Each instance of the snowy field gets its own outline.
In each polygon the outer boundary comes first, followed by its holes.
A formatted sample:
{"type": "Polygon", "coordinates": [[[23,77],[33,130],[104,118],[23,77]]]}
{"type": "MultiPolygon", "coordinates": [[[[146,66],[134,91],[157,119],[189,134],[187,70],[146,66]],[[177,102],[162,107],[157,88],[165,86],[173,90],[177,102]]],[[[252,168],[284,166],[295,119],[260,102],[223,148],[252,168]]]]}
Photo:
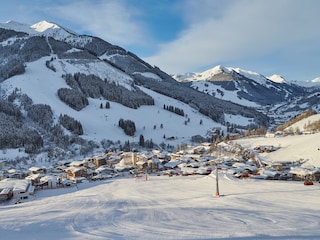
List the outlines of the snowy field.
{"type": "Polygon", "coordinates": [[[0,229],[1,239],[227,239],[320,239],[320,207],[319,203],[320,189],[320,184],[316,183],[312,186],[304,186],[302,182],[269,181],[263,180],[239,180],[228,178],[222,171],[219,175],[220,198],[215,197],[215,175],[181,177],[183,176],[150,176],[146,182],[144,178],[135,179],[128,177],[97,182],[79,184],[77,187],[37,191],[35,199],[19,204],[8,203],[0,205],[1,219],[0,229]]]}
{"type": "MultiPolygon", "coordinates": [[[[261,159],[267,162],[273,163],[286,162],[295,162],[301,160],[305,163],[301,166],[307,168],[314,168],[312,167],[320,168],[320,133],[315,133],[315,134],[292,136],[280,137],[265,138],[267,137],[249,138],[245,138],[234,141],[245,147],[251,149],[258,146],[271,146],[279,147],[279,150],[269,153],[263,153],[259,155],[261,159]]],[[[316,116],[320,116],[319,114],[316,116]]]]}

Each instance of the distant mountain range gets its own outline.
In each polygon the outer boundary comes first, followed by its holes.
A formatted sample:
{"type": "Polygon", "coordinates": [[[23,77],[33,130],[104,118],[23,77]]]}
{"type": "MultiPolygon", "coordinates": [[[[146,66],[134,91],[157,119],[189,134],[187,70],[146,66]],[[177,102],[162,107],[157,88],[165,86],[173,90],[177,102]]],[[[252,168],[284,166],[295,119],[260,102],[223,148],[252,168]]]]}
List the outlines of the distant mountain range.
{"type": "Polygon", "coordinates": [[[31,153],[44,151],[49,152],[57,148],[67,151],[79,150],[82,155],[96,148],[100,150],[113,147],[117,141],[118,146],[123,146],[130,141],[141,142],[141,135],[145,139],[164,146],[171,144],[180,144],[184,141],[188,141],[195,135],[210,137],[207,133],[216,127],[226,130],[226,126],[232,124],[241,129],[263,125],[269,128],[274,122],[274,115],[277,111],[294,113],[310,108],[319,108],[318,89],[311,88],[288,82],[279,76],[265,77],[256,73],[235,68],[218,66],[205,72],[171,76],[156,67],[152,66],[131,52],[93,36],[79,35],[70,30],[53,23],[42,21],[31,26],[11,21],[0,25],[0,84],[1,89],[0,110],[0,148],[24,148],[31,153]],[[135,124],[132,135],[125,134],[118,125],[119,120],[132,120],[135,124]],[[168,138],[177,140],[175,142],[165,143],[168,138]],[[102,109],[109,109],[102,113],[102,109]]]}
{"type": "Polygon", "coordinates": [[[224,67],[220,65],[201,73],[191,73],[183,75],[172,75],[178,81],[187,83],[192,87],[200,91],[205,92],[220,99],[224,99],[240,103],[243,102],[244,105],[248,105],[248,102],[261,106],[279,103],[298,96],[303,96],[310,91],[306,88],[296,84],[287,82],[284,78],[278,75],[273,75],[269,77],[266,77],[260,74],[250,71],[243,70],[238,68],[224,67]]]}
{"type": "Polygon", "coordinates": [[[281,121],[285,121],[289,117],[293,116],[304,110],[309,109],[320,110],[319,90],[320,86],[316,79],[309,82],[293,82],[288,81],[279,75],[274,75],[266,77],[258,73],[237,68],[225,67],[220,65],[206,71],[199,73],[190,73],[175,75],[171,76],[181,82],[197,90],[218,98],[234,102],[246,106],[251,106],[273,118],[279,116],[281,121]]]}

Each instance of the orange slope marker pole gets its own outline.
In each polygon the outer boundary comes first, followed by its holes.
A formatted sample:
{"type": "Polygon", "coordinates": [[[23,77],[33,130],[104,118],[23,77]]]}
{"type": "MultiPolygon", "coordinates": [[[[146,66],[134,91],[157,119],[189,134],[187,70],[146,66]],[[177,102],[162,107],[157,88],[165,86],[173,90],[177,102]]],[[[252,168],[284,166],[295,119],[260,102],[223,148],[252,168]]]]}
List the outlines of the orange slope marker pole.
{"type": "Polygon", "coordinates": [[[218,167],[216,163],[216,192],[215,196],[218,197],[220,197],[219,190],[218,174],[218,167]]]}

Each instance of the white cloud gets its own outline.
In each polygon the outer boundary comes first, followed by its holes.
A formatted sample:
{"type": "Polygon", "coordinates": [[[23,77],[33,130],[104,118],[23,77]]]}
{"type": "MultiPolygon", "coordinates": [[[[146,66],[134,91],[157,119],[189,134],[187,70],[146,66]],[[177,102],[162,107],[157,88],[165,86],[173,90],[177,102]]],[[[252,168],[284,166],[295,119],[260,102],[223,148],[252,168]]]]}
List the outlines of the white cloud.
{"type": "Polygon", "coordinates": [[[304,53],[304,50],[308,51],[312,48],[319,50],[318,40],[320,36],[320,32],[317,26],[320,21],[320,16],[318,10],[320,6],[320,2],[316,1],[286,0],[269,0],[271,1],[257,0],[253,1],[247,0],[239,0],[230,2],[217,8],[215,1],[204,0],[198,5],[190,3],[185,8],[193,7],[183,13],[188,14],[186,18],[189,23],[188,28],[183,31],[177,39],[171,42],[161,44],[156,55],[146,58],[147,61],[158,66],[168,73],[178,73],[192,71],[201,67],[222,62],[234,62],[240,60],[249,60],[261,58],[270,55],[270,52],[278,52],[283,56],[290,55],[292,58],[292,49],[296,52],[304,53]]]}
{"type": "Polygon", "coordinates": [[[107,41],[113,44],[120,45],[142,44],[142,42],[145,38],[143,23],[136,21],[136,17],[139,13],[137,10],[126,5],[124,1],[119,0],[97,1],[79,0],[66,5],[62,5],[54,8],[56,16],[58,14],[61,18],[73,23],[81,27],[81,32],[85,31],[90,32],[93,36],[98,36],[107,41]]]}

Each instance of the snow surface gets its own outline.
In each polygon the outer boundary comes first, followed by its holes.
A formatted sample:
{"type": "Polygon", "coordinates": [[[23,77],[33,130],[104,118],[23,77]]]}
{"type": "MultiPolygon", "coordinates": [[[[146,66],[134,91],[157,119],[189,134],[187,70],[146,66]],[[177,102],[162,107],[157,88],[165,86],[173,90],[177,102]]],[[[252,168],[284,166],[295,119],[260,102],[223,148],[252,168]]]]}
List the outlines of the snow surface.
{"type": "Polygon", "coordinates": [[[303,135],[280,137],[268,137],[246,138],[241,139],[234,141],[245,147],[252,149],[258,146],[269,146],[280,147],[278,150],[273,152],[260,154],[259,156],[264,160],[271,163],[292,162],[296,162],[300,160],[304,160],[303,167],[320,167],[320,133],[316,133],[314,134],[303,135]]]}
{"type": "MultiPolygon", "coordinates": [[[[202,81],[198,80],[200,81],[193,81],[191,85],[191,87],[198,90],[198,91],[206,93],[219,99],[220,99],[233,102],[244,106],[251,107],[257,107],[261,106],[254,102],[241,98],[237,95],[237,91],[231,91],[224,89],[224,88],[209,81],[202,81]]],[[[240,123],[229,118],[225,120],[231,123],[240,124],[240,125],[243,123],[240,123]]],[[[245,126],[249,123],[244,123],[243,127],[244,126],[245,126]]],[[[242,117],[239,114],[238,117],[242,117]]]]}
{"type": "Polygon", "coordinates": [[[272,75],[268,77],[267,78],[272,81],[276,83],[285,83],[286,81],[282,76],[275,74],[272,75]]]}
{"type": "Polygon", "coordinates": [[[229,69],[234,71],[248,78],[253,80],[262,85],[264,85],[266,84],[266,80],[268,80],[264,76],[258,73],[252,71],[240,69],[241,68],[229,68],[229,69]]]}
{"type": "Polygon", "coordinates": [[[312,115],[297,122],[293,124],[284,130],[289,130],[291,127],[294,131],[297,127],[298,129],[299,127],[300,131],[306,131],[305,127],[309,126],[308,125],[317,121],[320,121],[320,114],[316,114],[312,115]]]}
{"type": "Polygon", "coordinates": [[[252,123],[253,119],[251,118],[249,118],[238,115],[224,114],[225,118],[225,121],[231,123],[237,123],[237,124],[245,126],[246,125],[250,125],[248,124],[252,123]]]}
{"type": "Polygon", "coordinates": [[[40,32],[44,32],[49,29],[57,29],[61,28],[57,25],[52,23],[50,23],[46,21],[42,21],[40,22],[35,24],[30,27],[36,30],[34,31],[40,32]]]}
{"type": "Polygon", "coordinates": [[[220,197],[215,197],[216,189],[216,182],[214,174],[206,176],[176,176],[172,177],[164,176],[148,176],[147,182],[144,178],[135,178],[125,177],[97,182],[79,184],[75,187],[38,191],[34,198],[20,204],[7,203],[0,205],[1,217],[0,232],[3,239],[144,239],[315,239],[319,239],[320,235],[319,213],[320,213],[319,197],[320,183],[312,186],[304,186],[302,182],[269,181],[259,180],[236,180],[229,177],[223,172],[219,172],[219,189],[220,197]]]}

